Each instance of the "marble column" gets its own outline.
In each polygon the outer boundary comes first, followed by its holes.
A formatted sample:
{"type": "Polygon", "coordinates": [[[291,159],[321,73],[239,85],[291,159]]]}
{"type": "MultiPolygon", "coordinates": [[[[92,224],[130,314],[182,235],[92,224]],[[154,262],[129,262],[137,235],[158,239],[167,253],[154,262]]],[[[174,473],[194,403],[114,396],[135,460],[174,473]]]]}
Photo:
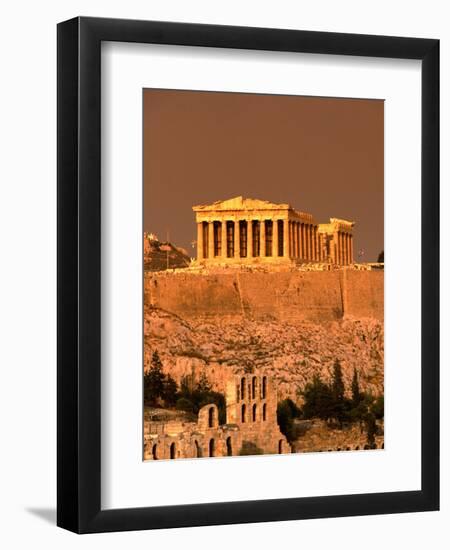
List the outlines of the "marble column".
{"type": "Polygon", "coordinates": [[[208,221],[208,258],[213,260],[214,256],[214,224],[211,220],[209,223],[208,221]]]}
{"type": "Polygon", "coordinates": [[[353,235],[350,235],[350,262],[352,265],[354,261],[353,250],[353,235]]]}
{"type": "Polygon", "coordinates": [[[333,234],[333,238],[331,244],[331,253],[332,263],[337,264],[338,264],[338,233],[336,232],[333,234]]]}
{"type": "Polygon", "coordinates": [[[339,265],[341,265],[341,235],[339,231],[335,234],[337,235],[336,248],[336,263],[339,265]]]}
{"type": "Polygon", "coordinates": [[[296,252],[297,258],[300,258],[301,256],[301,248],[300,229],[300,222],[296,222],[296,235],[297,247],[296,252]]]}
{"type": "Polygon", "coordinates": [[[278,220],[274,219],[273,221],[272,219],[272,256],[274,257],[278,257],[278,220]]]}
{"type": "Polygon", "coordinates": [[[260,256],[265,258],[266,254],[266,233],[265,220],[261,220],[260,223],[260,256]]]}
{"type": "Polygon", "coordinates": [[[318,237],[318,233],[317,226],[314,226],[314,230],[313,228],[314,234],[314,238],[315,256],[315,261],[318,262],[319,260],[319,252],[318,237]]]}
{"type": "Polygon", "coordinates": [[[309,224],[307,224],[307,257],[308,261],[311,261],[312,259],[312,244],[311,225],[309,224]]]}
{"type": "Polygon", "coordinates": [[[346,254],[346,234],[344,231],[342,235],[343,245],[343,265],[346,265],[347,261],[346,260],[347,255],[346,254]]]}
{"type": "Polygon", "coordinates": [[[297,252],[298,244],[297,226],[297,222],[295,220],[293,223],[293,240],[294,246],[293,255],[296,259],[298,256],[297,252]]]}
{"type": "Polygon", "coordinates": [[[253,233],[252,220],[247,220],[247,258],[252,258],[253,256],[253,233]]]}
{"type": "Polygon", "coordinates": [[[312,230],[312,246],[313,252],[312,257],[313,261],[316,261],[317,259],[317,250],[316,239],[315,226],[313,225],[311,226],[312,230]]]}
{"type": "Polygon", "coordinates": [[[283,256],[288,259],[289,253],[289,233],[288,226],[289,228],[289,223],[288,219],[284,219],[283,222],[283,256]]]}
{"type": "Polygon", "coordinates": [[[345,261],[346,265],[349,265],[349,235],[347,232],[345,235],[345,252],[346,250],[345,261]]]}
{"type": "Polygon", "coordinates": [[[292,223],[291,221],[292,227],[292,257],[295,258],[296,256],[296,233],[295,231],[296,227],[296,223],[294,220],[292,223]]]}
{"type": "Polygon", "coordinates": [[[202,261],[203,257],[203,223],[201,223],[203,222],[197,223],[197,259],[202,261]]]}
{"type": "Polygon", "coordinates": [[[239,225],[239,221],[234,221],[234,257],[239,259],[240,255],[240,238],[239,225]]]}
{"type": "Polygon", "coordinates": [[[301,222],[300,229],[301,251],[301,258],[304,260],[306,257],[305,235],[305,224],[301,222]]]}
{"type": "Polygon", "coordinates": [[[223,258],[227,258],[227,224],[226,220],[222,220],[221,223],[221,257],[223,258]]]}

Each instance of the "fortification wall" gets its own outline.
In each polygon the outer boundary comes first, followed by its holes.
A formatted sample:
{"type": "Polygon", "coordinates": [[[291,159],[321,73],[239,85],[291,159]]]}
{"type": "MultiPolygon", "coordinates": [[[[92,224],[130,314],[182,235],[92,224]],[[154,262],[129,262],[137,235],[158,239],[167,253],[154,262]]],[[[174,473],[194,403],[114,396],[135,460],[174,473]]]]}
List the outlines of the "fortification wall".
{"type": "Polygon", "coordinates": [[[176,314],[186,319],[202,316],[224,316],[259,319],[270,318],[281,320],[309,320],[317,322],[324,322],[339,319],[347,315],[359,317],[370,317],[383,321],[384,285],[384,271],[360,271],[345,269],[332,271],[314,272],[303,271],[275,272],[240,272],[211,274],[190,272],[171,272],[145,273],[144,282],[145,299],[148,303],[176,314]]]}
{"type": "Polygon", "coordinates": [[[341,284],[345,314],[357,317],[371,317],[382,321],[384,318],[384,270],[360,271],[344,269],[340,271],[341,275],[341,284]]]}

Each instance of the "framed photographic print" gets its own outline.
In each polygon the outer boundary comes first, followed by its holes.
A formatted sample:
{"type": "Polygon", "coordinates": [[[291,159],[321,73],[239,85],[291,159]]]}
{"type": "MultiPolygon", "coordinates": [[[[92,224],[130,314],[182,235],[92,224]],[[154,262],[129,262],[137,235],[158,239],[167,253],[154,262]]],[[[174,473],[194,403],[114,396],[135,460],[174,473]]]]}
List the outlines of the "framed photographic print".
{"type": "Polygon", "coordinates": [[[58,24],[58,525],[79,533],[435,510],[439,509],[439,40],[80,17],[58,24]]]}

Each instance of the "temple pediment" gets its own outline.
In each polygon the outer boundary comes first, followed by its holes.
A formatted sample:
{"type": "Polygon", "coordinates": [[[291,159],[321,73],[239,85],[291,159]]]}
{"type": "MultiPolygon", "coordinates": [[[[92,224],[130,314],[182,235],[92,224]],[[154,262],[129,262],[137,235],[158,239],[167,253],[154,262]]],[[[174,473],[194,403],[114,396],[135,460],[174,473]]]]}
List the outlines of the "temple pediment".
{"type": "Polygon", "coordinates": [[[250,198],[245,198],[241,196],[237,196],[223,201],[217,201],[208,205],[197,205],[192,207],[195,212],[202,211],[221,211],[240,210],[244,211],[251,210],[278,210],[291,209],[290,205],[286,203],[278,204],[263,200],[250,198]]]}

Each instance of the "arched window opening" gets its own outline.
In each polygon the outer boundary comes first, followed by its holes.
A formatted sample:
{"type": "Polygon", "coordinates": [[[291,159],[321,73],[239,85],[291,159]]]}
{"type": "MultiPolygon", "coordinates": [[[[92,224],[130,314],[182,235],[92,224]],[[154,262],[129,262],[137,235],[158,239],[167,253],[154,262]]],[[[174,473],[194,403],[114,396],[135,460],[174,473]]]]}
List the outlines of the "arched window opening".
{"type": "Polygon", "coordinates": [[[211,429],[214,425],[214,407],[211,407],[208,412],[208,425],[211,429]]]}
{"type": "Polygon", "coordinates": [[[264,402],[262,410],[262,417],[263,421],[266,421],[267,419],[267,406],[264,402]]]}
{"type": "Polygon", "coordinates": [[[359,446],[357,446],[356,445],[355,450],[359,450],[359,446]]]}
{"type": "Polygon", "coordinates": [[[267,378],[264,376],[262,380],[262,399],[264,399],[266,398],[267,384],[267,378]]]}
{"type": "Polygon", "coordinates": [[[256,377],[253,377],[252,382],[252,399],[255,399],[256,397],[256,387],[257,381],[256,377]]]}
{"type": "Polygon", "coordinates": [[[281,454],[282,454],[283,446],[283,440],[279,440],[278,447],[278,453],[281,454]]]}
{"type": "Polygon", "coordinates": [[[227,455],[228,456],[232,456],[232,444],[231,437],[229,437],[226,439],[227,455]]]}
{"type": "Polygon", "coordinates": [[[209,443],[209,455],[210,457],[214,457],[215,455],[215,443],[214,439],[211,439],[209,443]]]}
{"type": "Polygon", "coordinates": [[[246,419],[246,408],[245,404],[243,404],[241,410],[241,422],[244,423],[245,423],[246,419]]]}
{"type": "Polygon", "coordinates": [[[170,459],[175,459],[176,455],[176,447],[175,443],[172,443],[170,446],[170,459]]]}
{"type": "Polygon", "coordinates": [[[194,443],[195,445],[195,450],[196,456],[197,458],[201,457],[201,450],[199,445],[196,439],[194,443]]]}
{"type": "Polygon", "coordinates": [[[257,406],[255,403],[252,408],[252,421],[255,422],[256,422],[257,412],[257,406]]]}
{"type": "Polygon", "coordinates": [[[241,399],[245,399],[245,378],[242,378],[241,381],[241,399]]]}
{"type": "Polygon", "coordinates": [[[157,444],[155,443],[152,448],[152,454],[153,460],[157,460],[158,459],[157,454],[157,444]]]}

